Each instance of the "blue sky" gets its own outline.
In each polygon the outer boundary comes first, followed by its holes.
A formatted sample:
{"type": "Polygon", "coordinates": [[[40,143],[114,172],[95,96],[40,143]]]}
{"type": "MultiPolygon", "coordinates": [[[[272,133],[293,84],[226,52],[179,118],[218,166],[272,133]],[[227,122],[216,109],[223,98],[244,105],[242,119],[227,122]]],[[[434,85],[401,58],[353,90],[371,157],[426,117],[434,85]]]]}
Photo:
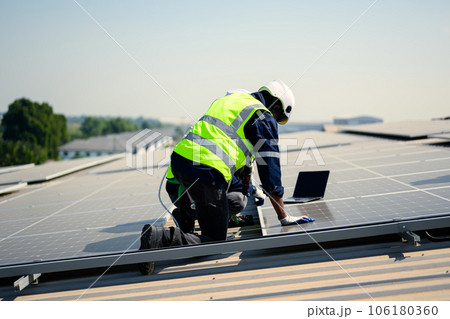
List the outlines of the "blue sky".
{"type": "Polygon", "coordinates": [[[21,97],[51,104],[56,112],[68,115],[95,115],[199,118],[214,99],[224,95],[227,89],[242,88],[254,91],[270,80],[279,78],[291,85],[297,101],[293,121],[331,120],[336,116],[364,114],[378,116],[388,121],[411,119],[425,119],[450,115],[450,1],[378,0],[325,54],[321,55],[375,0],[335,1],[134,1],[77,0],[123,48],[125,52],[72,0],[10,1],[0,0],[0,112],[6,111],[9,104],[21,97]]]}

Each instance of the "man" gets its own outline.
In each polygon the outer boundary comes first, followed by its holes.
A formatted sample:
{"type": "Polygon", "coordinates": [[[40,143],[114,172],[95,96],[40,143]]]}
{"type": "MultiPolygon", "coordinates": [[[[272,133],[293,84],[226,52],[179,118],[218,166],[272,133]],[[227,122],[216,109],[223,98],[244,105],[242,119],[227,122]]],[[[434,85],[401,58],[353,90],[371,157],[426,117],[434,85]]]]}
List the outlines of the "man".
{"type": "MultiPolygon", "coordinates": [[[[174,179],[184,187],[190,199],[195,205],[196,216],[201,230],[201,235],[186,233],[177,228],[165,228],[145,225],[142,231],[140,249],[145,249],[226,240],[228,225],[229,206],[227,192],[235,174],[248,171],[255,157],[263,191],[268,195],[280,222],[283,226],[313,221],[305,216],[298,217],[286,215],[282,198],[284,191],[281,181],[281,173],[278,142],[278,125],[287,123],[295,103],[294,95],[288,86],[280,80],[275,80],[260,88],[258,92],[249,94],[244,92],[231,93],[213,102],[205,114],[176,146],[171,157],[171,164],[167,178],[174,179]]],[[[142,274],[150,274],[153,270],[153,262],[139,265],[142,274]]]]}
{"type": "MultiPolygon", "coordinates": [[[[243,182],[244,176],[234,175],[227,190],[227,198],[229,210],[229,220],[228,227],[244,226],[249,225],[254,225],[252,215],[240,216],[236,215],[244,210],[247,204],[247,197],[253,196],[256,201],[255,203],[258,207],[264,203],[265,196],[262,191],[255,186],[249,183],[247,184],[243,182]]],[[[187,192],[185,192],[186,189],[174,178],[167,178],[166,190],[172,202],[176,207],[172,212],[172,217],[174,218],[177,225],[183,233],[193,233],[196,219],[195,204],[187,192]]]]}

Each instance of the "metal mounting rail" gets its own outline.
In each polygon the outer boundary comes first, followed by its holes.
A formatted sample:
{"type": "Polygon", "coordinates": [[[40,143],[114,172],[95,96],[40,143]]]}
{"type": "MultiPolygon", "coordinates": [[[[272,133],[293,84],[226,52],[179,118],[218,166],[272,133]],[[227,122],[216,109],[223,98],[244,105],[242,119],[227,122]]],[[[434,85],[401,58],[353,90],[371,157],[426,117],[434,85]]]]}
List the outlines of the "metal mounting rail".
{"type": "Polygon", "coordinates": [[[138,251],[71,258],[16,264],[4,265],[0,266],[0,277],[26,276],[32,274],[57,272],[101,267],[105,267],[139,263],[143,262],[168,260],[228,253],[311,244],[318,242],[326,242],[350,239],[361,238],[392,234],[400,234],[405,232],[446,227],[450,227],[450,215],[416,220],[399,220],[381,224],[349,227],[298,233],[292,233],[254,238],[187,246],[160,249],[145,251],[138,251]]]}

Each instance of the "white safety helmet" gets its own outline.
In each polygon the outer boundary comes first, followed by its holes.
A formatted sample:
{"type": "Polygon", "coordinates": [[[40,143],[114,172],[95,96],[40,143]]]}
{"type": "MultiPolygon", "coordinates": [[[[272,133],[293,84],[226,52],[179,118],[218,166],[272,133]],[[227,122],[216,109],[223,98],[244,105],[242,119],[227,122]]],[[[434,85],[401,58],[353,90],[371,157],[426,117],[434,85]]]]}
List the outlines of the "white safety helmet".
{"type": "Polygon", "coordinates": [[[295,105],[295,100],[294,95],[290,88],[281,80],[274,80],[263,86],[258,90],[259,92],[263,91],[267,91],[271,95],[276,98],[280,100],[282,105],[283,111],[285,116],[280,120],[279,124],[284,124],[288,121],[291,114],[292,110],[295,105]]]}

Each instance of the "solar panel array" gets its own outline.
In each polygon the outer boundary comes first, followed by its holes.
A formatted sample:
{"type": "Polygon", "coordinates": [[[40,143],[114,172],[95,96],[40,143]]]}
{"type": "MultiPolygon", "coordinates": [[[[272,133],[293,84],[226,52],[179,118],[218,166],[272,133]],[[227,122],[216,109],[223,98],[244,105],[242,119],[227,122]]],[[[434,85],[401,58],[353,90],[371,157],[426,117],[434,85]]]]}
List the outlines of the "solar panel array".
{"type": "Polygon", "coordinates": [[[317,160],[310,151],[310,159],[298,166],[300,152],[287,153],[288,163],[282,166],[282,177],[285,188],[285,196],[291,196],[299,171],[330,170],[330,176],[325,196],[323,200],[302,204],[286,205],[287,212],[292,215],[307,215],[316,219],[313,223],[285,227],[281,227],[274,211],[270,204],[263,206],[259,213],[264,236],[292,232],[304,232],[386,223],[401,220],[421,219],[437,216],[450,216],[450,153],[448,149],[421,145],[412,145],[402,142],[374,139],[333,148],[321,149],[320,155],[326,165],[319,165],[317,160]]]}
{"type": "Polygon", "coordinates": [[[13,184],[24,182],[30,183],[39,182],[44,182],[50,180],[84,169],[118,159],[119,158],[124,157],[124,154],[117,154],[111,155],[97,157],[76,159],[68,161],[61,161],[48,163],[21,170],[12,171],[8,173],[0,174],[0,185],[13,184]]]}
{"type": "MultiPolygon", "coordinates": [[[[152,175],[125,166],[125,158],[115,162],[103,165],[80,174],[70,176],[43,184],[35,185],[19,194],[11,195],[0,202],[0,266],[14,264],[75,257],[98,255],[138,249],[140,232],[144,223],[164,224],[167,217],[159,202],[157,193],[160,180],[167,168],[154,169],[152,175]]],[[[167,206],[170,201],[163,190],[162,195],[167,206]]]]}
{"type": "Polygon", "coordinates": [[[365,141],[369,139],[359,136],[353,136],[348,134],[327,132],[317,131],[304,131],[300,132],[286,134],[282,134],[283,138],[279,140],[279,147],[281,151],[290,151],[297,150],[301,149],[304,145],[308,146],[310,141],[312,140],[314,146],[321,148],[332,147],[342,145],[348,145],[352,143],[365,141]]]}
{"type": "Polygon", "coordinates": [[[0,185],[0,194],[4,194],[12,192],[20,189],[26,186],[28,184],[24,183],[17,183],[19,184],[5,185],[0,185]]]}
{"type": "Polygon", "coordinates": [[[410,120],[412,121],[407,121],[384,123],[379,123],[363,125],[344,127],[342,129],[347,132],[352,132],[380,136],[389,136],[408,139],[419,138],[425,138],[431,135],[446,133],[450,133],[450,120],[432,120],[428,121],[420,120],[410,120]]]}
{"type": "MultiPolygon", "coordinates": [[[[283,181],[287,197],[292,193],[298,170],[331,170],[329,183],[324,200],[298,205],[287,205],[288,212],[293,215],[308,215],[315,218],[316,222],[297,226],[281,227],[269,202],[258,211],[263,235],[312,232],[317,230],[344,229],[360,225],[381,224],[397,220],[417,219],[450,215],[450,154],[447,149],[341,134],[314,132],[291,135],[297,139],[297,145],[285,144],[298,149],[308,138],[315,142],[307,147],[317,146],[318,150],[312,149],[308,151],[288,149],[282,156],[283,181]],[[325,165],[319,165],[322,159],[325,165]]],[[[0,267],[6,268],[15,264],[34,264],[44,261],[119,253],[136,250],[139,245],[140,231],[145,223],[164,224],[168,216],[160,205],[157,192],[166,167],[140,171],[126,166],[126,160],[122,159],[76,174],[41,184],[28,186],[17,194],[4,197],[0,200],[0,267]]],[[[170,206],[170,200],[163,189],[162,198],[166,206],[170,206]]],[[[165,150],[161,150],[160,156],[164,157],[165,150]]],[[[137,160],[132,163],[139,166],[137,160]]]]}
{"type": "Polygon", "coordinates": [[[35,164],[31,163],[32,164],[17,165],[4,167],[0,167],[0,174],[8,173],[25,169],[31,168],[35,166],[35,164]]]}

